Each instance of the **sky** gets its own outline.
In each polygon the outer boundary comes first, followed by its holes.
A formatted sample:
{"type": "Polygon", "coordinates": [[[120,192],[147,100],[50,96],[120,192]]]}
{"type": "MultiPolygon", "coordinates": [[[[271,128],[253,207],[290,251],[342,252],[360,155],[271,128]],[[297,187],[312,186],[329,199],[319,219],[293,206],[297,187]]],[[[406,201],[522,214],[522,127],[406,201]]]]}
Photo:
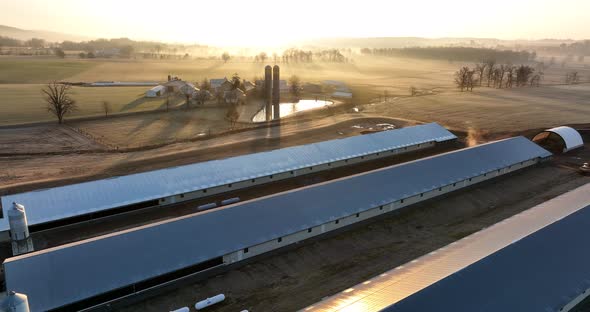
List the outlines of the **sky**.
{"type": "Polygon", "coordinates": [[[175,0],[171,1],[89,0],[0,0],[0,24],[27,29],[54,31],[92,37],[113,38],[126,37],[138,40],[159,40],[169,42],[196,43],[223,46],[280,46],[299,40],[332,37],[465,37],[511,39],[590,39],[590,0],[497,0],[493,1],[465,0],[364,0],[360,1],[304,0],[257,0],[253,1],[217,0],[175,0]]]}

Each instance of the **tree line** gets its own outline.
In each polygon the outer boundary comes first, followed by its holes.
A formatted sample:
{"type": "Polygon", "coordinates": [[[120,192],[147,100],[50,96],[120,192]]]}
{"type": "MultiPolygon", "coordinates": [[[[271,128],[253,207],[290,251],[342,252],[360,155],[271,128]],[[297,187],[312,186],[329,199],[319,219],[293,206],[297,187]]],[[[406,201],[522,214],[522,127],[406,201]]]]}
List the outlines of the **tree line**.
{"type": "Polygon", "coordinates": [[[542,71],[537,71],[532,67],[528,65],[520,65],[516,66],[511,64],[499,64],[494,60],[487,60],[476,64],[472,67],[466,66],[462,66],[455,74],[454,81],[457,87],[462,91],[472,91],[475,86],[484,86],[498,88],[508,88],[530,86],[539,86],[544,74],[542,71]]]}
{"type": "MultiPolygon", "coordinates": [[[[315,51],[291,48],[284,51],[280,57],[277,53],[273,53],[272,57],[265,52],[261,52],[253,57],[254,62],[259,62],[264,63],[268,60],[272,61],[275,63],[312,63],[316,61],[334,63],[345,63],[350,62],[348,58],[342,54],[340,50],[336,49],[327,49],[315,51]]],[[[230,58],[226,51],[222,56],[222,60],[226,61],[230,58]]]]}
{"type": "Polygon", "coordinates": [[[493,59],[502,62],[527,62],[535,60],[537,56],[536,52],[503,50],[498,50],[486,48],[458,47],[411,47],[407,48],[365,48],[361,49],[361,54],[368,55],[399,57],[406,57],[432,59],[455,61],[464,61],[475,62],[484,59],[493,59]]]}

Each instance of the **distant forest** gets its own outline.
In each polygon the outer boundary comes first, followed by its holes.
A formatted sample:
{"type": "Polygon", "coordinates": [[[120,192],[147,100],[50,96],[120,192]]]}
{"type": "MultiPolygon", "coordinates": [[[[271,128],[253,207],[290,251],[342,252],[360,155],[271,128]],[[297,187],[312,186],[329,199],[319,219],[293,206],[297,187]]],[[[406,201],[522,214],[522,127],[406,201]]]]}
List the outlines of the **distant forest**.
{"type": "Polygon", "coordinates": [[[499,50],[484,48],[456,47],[412,47],[410,48],[397,48],[375,49],[365,48],[361,49],[361,53],[367,55],[389,56],[396,57],[406,57],[441,60],[455,61],[476,62],[491,59],[501,62],[526,62],[535,60],[536,56],[536,52],[503,50],[499,50]]]}
{"type": "Polygon", "coordinates": [[[180,52],[184,52],[189,49],[200,48],[206,49],[206,46],[197,45],[167,44],[158,42],[144,41],[137,41],[126,38],[108,39],[100,39],[78,42],[68,41],[64,41],[60,43],[56,42],[49,42],[43,39],[35,38],[26,41],[8,37],[0,36],[0,48],[5,47],[28,47],[37,49],[46,48],[57,49],[57,48],[69,51],[80,51],[93,52],[98,50],[119,49],[121,56],[128,57],[136,51],[151,52],[159,54],[163,52],[171,54],[175,54],[180,52]]]}

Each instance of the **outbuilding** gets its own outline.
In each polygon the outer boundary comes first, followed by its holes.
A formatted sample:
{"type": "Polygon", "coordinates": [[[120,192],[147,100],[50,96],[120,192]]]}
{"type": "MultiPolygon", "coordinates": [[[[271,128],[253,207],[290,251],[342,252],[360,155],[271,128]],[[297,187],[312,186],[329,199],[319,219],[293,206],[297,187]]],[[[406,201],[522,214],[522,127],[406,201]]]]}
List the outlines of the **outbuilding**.
{"type": "Polygon", "coordinates": [[[570,127],[563,126],[548,129],[536,135],[533,139],[534,142],[553,152],[565,153],[578,148],[582,147],[584,144],[582,137],[579,132],[574,129],[570,127]]]}
{"type": "Polygon", "coordinates": [[[165,94],[166,90],[165,86],[159,85],[151,89],[146,92],[146,97],[148,97],[152,98],[161,96],[165,94]]]}

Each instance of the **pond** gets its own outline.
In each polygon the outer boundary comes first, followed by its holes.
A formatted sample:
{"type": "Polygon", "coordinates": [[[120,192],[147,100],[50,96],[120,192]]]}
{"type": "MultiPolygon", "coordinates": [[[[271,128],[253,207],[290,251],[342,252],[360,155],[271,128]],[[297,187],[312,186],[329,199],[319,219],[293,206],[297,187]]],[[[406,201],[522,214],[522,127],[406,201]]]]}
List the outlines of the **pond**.
{"type": "MultiPolygon", "coordinates": [[[[281,118],[301,111],[328,106],[333,104],[333,101],[315,100],[301,100],[295,103],[280,103],[280,116],[281,118]]],[[[263,108],[255,114],[251,121],[255,122],[264,122],[266,117],[266,110],[267,109],[263,108]]]]}

